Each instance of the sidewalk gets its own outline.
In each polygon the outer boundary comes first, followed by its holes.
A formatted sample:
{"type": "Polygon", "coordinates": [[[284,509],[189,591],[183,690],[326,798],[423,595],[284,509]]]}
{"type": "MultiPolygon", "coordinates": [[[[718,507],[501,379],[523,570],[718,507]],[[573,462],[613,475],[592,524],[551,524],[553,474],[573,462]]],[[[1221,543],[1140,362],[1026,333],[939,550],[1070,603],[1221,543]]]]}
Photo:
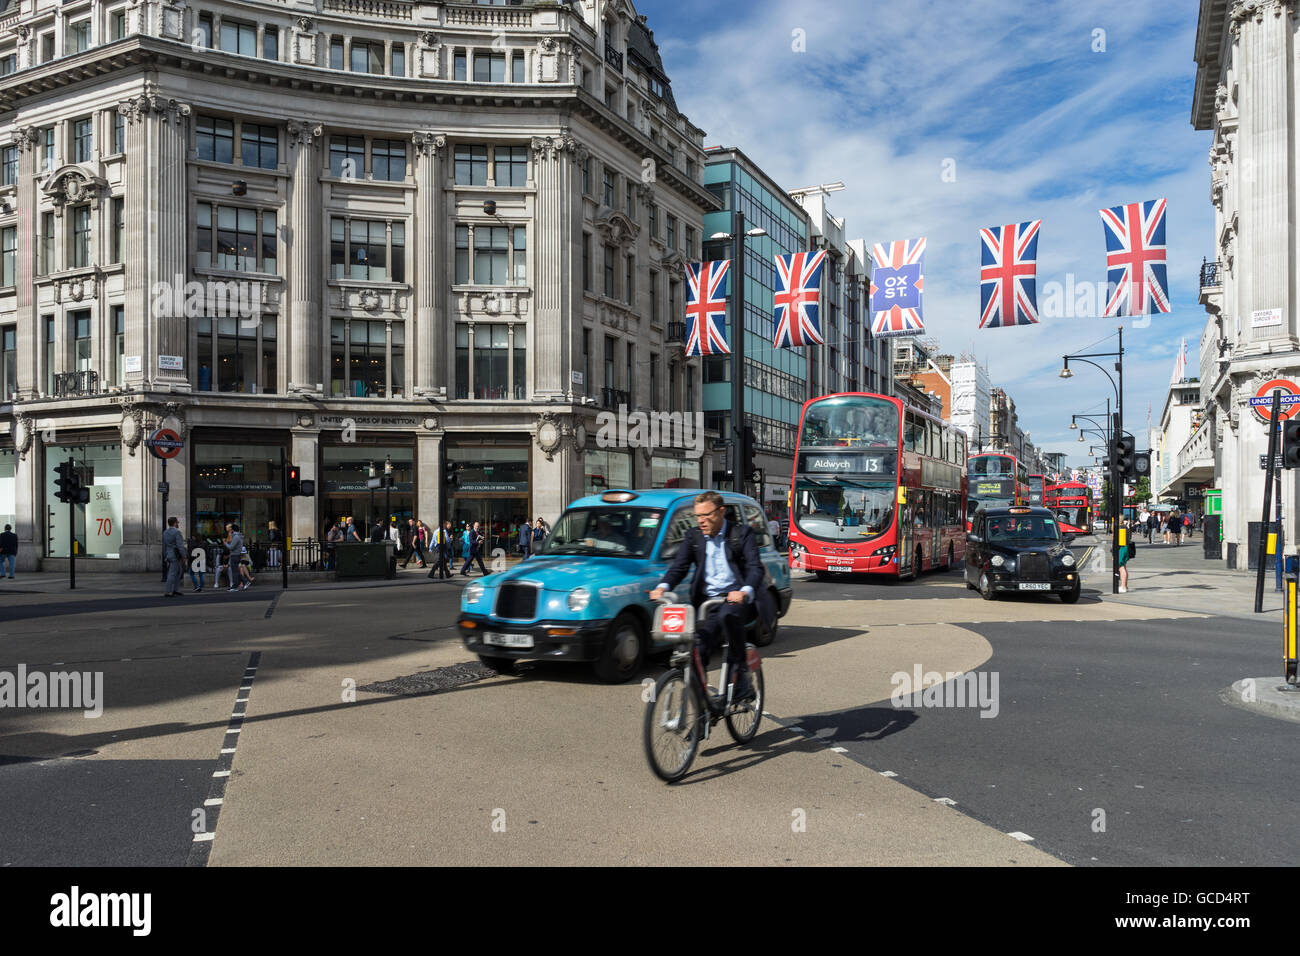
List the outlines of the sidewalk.
{"type": "Polygon", "coordinates": [[[1280,619],[1282,593],[1275,590],[1275,577],[1272,571],[1266,572],[1263,615],[1253,614],[1257,572],[1231,571],[1222,560],[1204,558],[1203,538],[1199,534],[1180,545],[1164,545],[1157,536],[1151,545],[1142,537],[1129,564],[1129,591],[1124,594],[1111,595],[1111,555],[1109,538],[1093,537],[1076,539],[1076,546],[1092,546],[1081,566],[1086,586],[1101,590],[1106,600],[1146,606],[1218,615],[1239,616],[1260,620],[1269,618],[1280,619]]]}

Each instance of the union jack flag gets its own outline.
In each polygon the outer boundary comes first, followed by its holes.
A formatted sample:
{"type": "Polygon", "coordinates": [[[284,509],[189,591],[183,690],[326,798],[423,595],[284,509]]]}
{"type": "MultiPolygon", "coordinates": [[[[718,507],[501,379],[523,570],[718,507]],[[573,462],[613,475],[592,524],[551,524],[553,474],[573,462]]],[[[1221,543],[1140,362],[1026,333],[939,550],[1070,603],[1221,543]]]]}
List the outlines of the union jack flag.
{"type": "Polygon", "coordinates": [[[981,308],[980,329],[1035,324],[1039,321],[1036,302],[1036,249],[1041,220],[981,229],[981,308]]]}
{"type": "Polygon", "coordinates": [[[824,249],[813,252],[801,252],[784,256],[776,255],[777,287],[774,295],[775,315],[775,332],[774,345],[778,348],[788,348],[824,343],[818,326],[821,271],[826,257],[824,249]]]}
{"type": "Polygon", "coordinates": [[[688,332],[685,354],[689,356],[720,353],[729,354],[730,350],[721,327],[715,323],[715,315],[725,322],[730,260],[687,264],[687,296],[686,313],[688,332]]]}
{"type": "Polygon", "coordinates": [[[1166,252],[1166,198],[1138,203],[1132,203],[1100,210],[1106,240],[1108,272],[1108,299],[1104,312],[1105,317],[1171,312],[1167,275],[1166,252]]]}
{"type": "Polygon", "coordinates": [[[874,314],[871,334],[884,337],[920,334],[924,332],[921,304],[923,285],[923,265],[926,242],[925,237],[914,240],[906,240],[874,245],[872,255],[874,262],[870,288],[870,308],[874,314]]]}

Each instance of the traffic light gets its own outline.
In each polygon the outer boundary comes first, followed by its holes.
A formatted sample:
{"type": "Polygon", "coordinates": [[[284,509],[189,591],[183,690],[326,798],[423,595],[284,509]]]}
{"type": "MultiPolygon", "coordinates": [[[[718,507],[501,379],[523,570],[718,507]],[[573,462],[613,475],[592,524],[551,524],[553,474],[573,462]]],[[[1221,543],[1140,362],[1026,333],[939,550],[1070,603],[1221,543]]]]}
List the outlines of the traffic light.
{"type": "Polygon", "coordinates": [[[67,503],[72,500],[71,489],[75,478],[73,474],[73,461],[60,462],[56,469],[57,478],[55,483],[57,488],[56,496],[60,502],[67,503]]]}
{"type": "Polygon", "coordinates": [[[295,465],[289,465],[287,469],[287,494],[289,497],[302,495],[302,485],[300,468],[295,465]]]}
{"type": "Polygon", "coordinates": [[[1135,439],[1130,435],[1123,434],[1116,437],[1114,454],[1113,471],[1119,480],[1132,479],[1135,475],[1135,439]]]}
{"type": "Polygon", "coordinates": [[[756,437],[752,426],[746,425],[743,430],[742,447],[741,470],[745,476],[752,476],[756,470],[755,459],[755,451],[756,437]]]}
{"type": "Polygon", "coordinates": [[[445,467],[444,480],[447,488],[454,488],[458,486],[459,482],[457,474],[461,466],[459,462],[453,461],[447,461],[445,467]]]}
{"type": "Polygon", "coordinates": [[[1282,453],[1282,461],[1283,467],[1288,469],[1300,467],[1300,420],[1286,420],[1282,426],[1282,436],[1283,440],[1282,453]]]}

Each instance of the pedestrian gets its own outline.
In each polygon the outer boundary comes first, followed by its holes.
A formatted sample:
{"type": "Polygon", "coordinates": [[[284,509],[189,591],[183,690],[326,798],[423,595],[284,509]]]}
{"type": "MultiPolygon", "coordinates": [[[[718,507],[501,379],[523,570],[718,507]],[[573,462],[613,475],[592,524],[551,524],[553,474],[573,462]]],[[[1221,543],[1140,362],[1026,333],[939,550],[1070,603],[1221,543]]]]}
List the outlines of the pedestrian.
{"type": "Polygon", "coordinates": [[[526,560],[530,555],[532,539],[532,530],[527,522],[521,521],[519,525],[518,532],[517,546],[521,556],[521,560],[526,560]]]}
{"type": "Polygon", "coordinates": [[[267,565],[272,568],[279,567],[284,543],[284,537],[278,526],[276,521],[269,521],[267,538],[268,544],[268,560],[267,565]]]}
{"type": "Polygon", "coordinates": [[[408,522],[409,526],[408,539],[408,562],[412,556],[418,561],[418,567],[422,569],[426,567],[425,553],[427,540],[425,524],[417,519],[411,518],[408,522]]]}
{"type": "Polygon", "coordinates": [[[1119,593],[1127,593],[1129,577],[1127,565],[1132,556],[1134,550],[1127,543],[1119,548],[1118,555],[1119,593]]]}
{"type": "Polygon", "coordinates": [[[12,526],[6,522],[3,531],[0,535],[0,577],[5,576],[5,570],[7,565],[7,578],[13,581],[18,547],[17,535],[12,531],[12,526]]]}
{"type": "Polygon", "coordinates": [[[535,554],[540,552],[544,546],[548,531],[546,524],[542,518],[538,517],[532,531],[532,536],[531,553],[535,554]]]}
{"type": "Polygon", "coordinates": [[[1190,511],[1183,516],[1183,531],[1186,537],[1190,538],[1194,528],[1193,518],[1190,511]]]}
{"type": "Polygon", "coordinates": [[[462,572],[462,576],[468,576],[474,562],[477,562],[481,572],[485,577],[488,573],[483,561],[484,535],[480,527],[480,523],[476,521],[465,536],[465,542],[464,546],[466,559],[462,572]]]}
{"type": "Polygon", "coordinates": [[[773,547],[779,550],[780,548],[779,542],[780,524],[773,516],[768,522],[768,531],[773,547]]]}
{"type": "Polygon", "coordinates": [[[382,520],[376,519],[371,527],[369,539],[370,543],[381,543],[386,540],[387,531],[382,520]]]}
{"type": "Polygon", "coordinates": [[[439,580],[450,578],[454,575],[449,568],[453,558],[452,544],[453,536],[451,520],[444,520],[435,534],[434,544],[437,550],[437,565],[436,569],[439,580]]]}
{"type": "Polygon", "coordinates": [[[355,516],[350,516],[346,519],[345,540],[349,543],[364,543],[365,540],[357,523],[355,516]]]}
{"type": "Polygon", "coordinates": [[[187,545],[188,552],[187,557],[187,564],[188,572],[193,588],[193,593],[200,593],[203,589],[206,567],[206,552],[205,543],[197,534],[190,536],[187,545]],[[200,551],[201,562],[196,562],[193,555],[196,550],[200,551]],[[195,563],[199,564],[198,571],[195,570],[195,563]]]}
{"type": "Polygon", "coordinates": [[[229,534],[226,540],[227,549],[229,553],[228,560],[228,576],[230,583],[228,593],[237,590],[245,590],[255,582],[248,567],[247,549],[244,537],[237,523],[232,522],[227,526],[229,534]],[[241,582],[237,588],[235,584],[236,574],[241,582]]]}
{"type": "Polygon", "coordinates": [[[325,550],[325,559],[326,570],[332,570],[336,568],[337,558],[337,548],[339,544],[344,543],[346,534],[345,529],[335,522],[330,527],[326,537],[325,550]]]}
{"type": "Polygon", "coordinates": [[[1145,528],[1147,540],[1149,544],[1153,543],[1153,537],[1159,521],[1158,516],[1154,511],[1148,514],[1145,528]]]}
{"type": "Polygon", "coordinates": [[[172,516],[167,519],[168,526],[163,535],[163,551],[167,564],[168,573],[163,597],[180,596],[184,595],[179,588],[188,553],[186,549],[185,540],[179,528],[179,518],[172,516]]]}

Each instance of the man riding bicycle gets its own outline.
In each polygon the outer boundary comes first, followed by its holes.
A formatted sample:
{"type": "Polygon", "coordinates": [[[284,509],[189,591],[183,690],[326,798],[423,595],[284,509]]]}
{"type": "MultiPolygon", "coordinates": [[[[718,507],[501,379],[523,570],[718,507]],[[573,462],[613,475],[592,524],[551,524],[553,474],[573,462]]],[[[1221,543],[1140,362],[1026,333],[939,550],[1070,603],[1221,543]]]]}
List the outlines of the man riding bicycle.
{"type": "Polygon", "coordinates": [[[744,524],[732,526],[726,521],[724,499],[716,491],[707,491],[694,498],[694,513],[699,527],[687,532],[664,579],[650,595],[652,600],[659,601],[664,592],[675,588],[685,577],[691,565],[696,566],[691,592],[691,603],[697,607],[709,599],[725,596],[726,602],[715,607],[707,620],[697,623],[697,638],[701,645],[704,667],[708,667],[708,654],[726,638],[728,669],[737,676],[734,701],[746,700],[753,693],[746,665],[745,628],[756,616],[756,593],[764,580],[765,572],[753,530],[744,524]]]}

